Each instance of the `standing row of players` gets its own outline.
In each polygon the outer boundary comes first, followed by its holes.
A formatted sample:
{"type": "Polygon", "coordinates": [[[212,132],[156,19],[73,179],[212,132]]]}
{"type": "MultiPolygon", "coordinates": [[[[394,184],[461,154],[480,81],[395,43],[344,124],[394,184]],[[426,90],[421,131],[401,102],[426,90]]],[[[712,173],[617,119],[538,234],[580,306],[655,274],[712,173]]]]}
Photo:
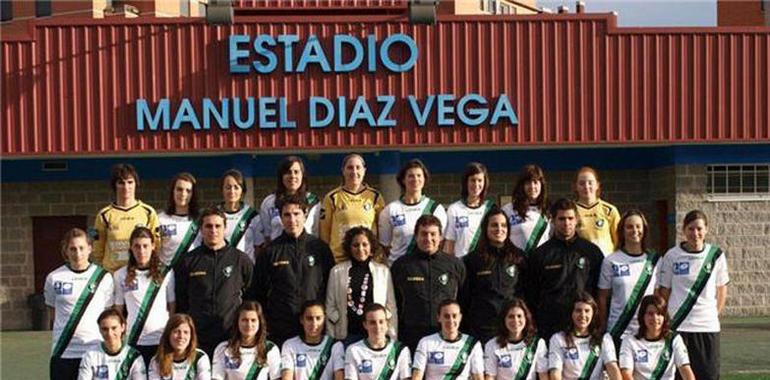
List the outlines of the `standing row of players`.
{"type": "MultiPolygon", "coordinates": [[[[327,274],[332,261],[323,243],[306,232],[306,196],[282,198],[279,216],[284,232],[269,245],[265,253],[258,255],[256,268],[224,240],[228,218],[220,211],[208,210],[202,214],[202,245],[189,254],[180,246],[170,262],[179,262],[177,276],[170,276],[165,268],[165,278],[176,278],[176,302],[181,310],[188,311],[200,326],[202,344],[210,349],[227,336],[232,315],[245,291],[247,299],[258,299],[266,305],[266,315],[271,324],[271,339],[281,342],[296,334],[297,309],[303,300],[327,297],[331,333],[336,330],[336,339],[346,339],[345,334],[361,336],[364,305],[373,302],[388,303],[394,312],[390,317],[399,331],[398,337],[413,348],[421,337],[437,328],[434,317],[438,300],[459,296],[468,314],[469,328],[475,336],[486,340],[495,332],[490,323],[504,303],[518,293],[529,299],[544,337],[560,330],[568,323],[572,301],[582,289],[596,294],[602,256],[596,246],[576,237],[577,207],[568,200],[556,201],[551,212],[554,229],[538,250],[529,254],[515,247],[509,238],[511,232],[510,219],[498,209],[490,208],[474,235],[478,241],[477,254],[467,255],[463,263],[449,255],[437,255],[444,229],[438,217],[426,215],[422,227],[418,222],[410,245],[414,251],[392,266],[393,285],[387,268],[371,260],[376,241],[372,232],[361,228],[351,235],[343,250],[352,260],[343,262],[332,271],[327,293],[327,274]]],[[[681,248],[697,253],[699,246],[704,254],[691,256],[708,264],[713,259],[719,268],[716,277],[689,262],[685,272],[679,262],[673,262],[673,276],[710,274],[701,282],[705,304],[700,305],[701,292],[697,292],[696,302],[687,306],[687,298],[674,302],[676,296],[691,289],[683,285],[660,286],[664,295],[668,289],[684,288],[672,293],[672,307],[685,316],[697,314],[716,321],[717,331],[694,332],[695,338],[718,338],[718,310],[724,305],[726,270],[722,253],[705,247],[705,215],[692,213],[685,220],[685,235],[689,240],[681,248]],[[692,224],[696,231],[691,240],[689,230],[692,224]]],[[[664,272],[655,268],[656,256],[646,254],[644,239],[647,229],[642,214],[631,212],[620,226],[621,250],[639,264],[638,274],[664,272]]],[[[611,263],[610,256],[605,262],[605,271],[613,293],[610,320],[614,312],[630,320],[622,298],[618,310],[613,303],[625,292],[638,303],[641,296],[621,287],[631,284],[647,293],[655,283],[650,276],[632,274],[634,265],[611,263]],[[645,277],[645,287],[636,285],[645,277]]],[[[146,272],[134,279],[116,278],[117,284],[135,294],[138,313],[128,310],[130,325],[132,317],[142,315],[141,306],[149,306],[140,279],[154,277],[146,272]]],[[[699,346],[693,347],[711,358],[719,347],[699,346]]],[[[607,301],[599,291],[600,308],[599,321],[606,313],[607,301]]],[[[147,229],[144,246],[154,247],[151,230],[147,229]]],[[[134,242],[131,238],[126,256],[136,256],[134,242]]],[[[67,281],[59,281],[59,291],[66,293],[67,281]]],[[[133,268],[143,270],[153,266],[146,262],[133,268]]],[[[611,322],[609,327],[622,333],[626,330],[611,322]]],[[[470,191],[472,181],[469,174],[465,179],[470,191]]],[[[57,318],[64,325],[65,317],[57,318]]],[[[631,317],[637,308],[632,306],[631,317]]]]}

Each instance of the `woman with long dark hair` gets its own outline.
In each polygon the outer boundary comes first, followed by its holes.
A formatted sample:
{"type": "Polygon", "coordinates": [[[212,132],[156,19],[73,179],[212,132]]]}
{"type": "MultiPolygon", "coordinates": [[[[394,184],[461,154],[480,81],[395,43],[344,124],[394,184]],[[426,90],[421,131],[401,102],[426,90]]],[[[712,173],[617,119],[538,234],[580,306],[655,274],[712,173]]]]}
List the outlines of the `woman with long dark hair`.
{"type": "Polygon", "coordinates": [[[230,339],[219,344],[214,351],[212,366],[212,380],[275,380],[281,378],[281,360],[278,347],[266,339],[267,333],[267,326],[262,307],[258,302],[247,301],[242,303],[235,313],[236,318],[230,339]]]}
{"type": "Polygon", "coordinates": [[[330,271],[327,288],[326,303],[327,317],[326,322],[329,335],[336,339],[351,343],[366,337],[366,331],[363,324],[364,320],[363,312],[367,304],[376,303],[386,305],[390,327],[389,336],[395,340],[398,323],[395,296],[390,270],[387,266],[379,262],[375,254],[376,240],[373,233],[367,227],[354,227],[347,231],[343,240],[343,249],[346,259],[333,267],[330,271]]]}
{"type": "Polygon", "coordinates": [[[530,164],[524,166],[518,176],[513,190],[511,202],[501,207],[509,219],[510,230],[510,238],[514,245],[526,253],[530,252],[549,239],[549,233],[550,229],[548,211],[547,184],[543,170],[537,165],[530,164]]]}
{"type": "Polygon", "coordinates": [[[231,168],[225,172],[221,179],[221,186],[223,201],[218,207],[226,214],[225,238],[229,246],[235,247],[245,253],[254,264],[256,256],[256,249],[264,244],[265,240],[263,234],[261,221],[258,210],[243,202],[243,198],[247,190],[245,179],[241,172],[231,168]]]}
{"type": "Polygon", "coordinates": [[[168,199],[166,208],[158,214],[160,238],[159,256],[161,261],[170,269],[181,259],[184,254],[190,251],[200,244],[199,228],[198,221],[199,211],[197,181],[193,175],[185,171],[176,175],[172,180],[170,185],[168,199]]]}
{"type": "Polygon", "coordinates": [[[646,243],[649,228],[645,217],[641,211],[633,209],[626,212],[621,218],[617,232],[619,249],[603,260],[598,285],[598,294],[597,298],[600,318],[608,318],[606,324],[607,330],[612,336],[617,350],[620,348],[621,339],[625,336],[633,334],[638,328],[635,317],[643,297],[653,293],[656,279],[656,266],[660,256],[648,249],[646,243]]]}
{"type": "Polygon", "coordinates": [[[576,299],[571,315],[569,326],[564,331],[556,333],[550,338],[549,349],[549,372],[551,380],[572,380],[583,379],[598,380],[603,378],[602,373],[605,369],[611,380],[620,380],[621,376],[617,363],[617,357],[612,339],[609,334],[602,334],[601,322],[597,317],[598,307],[592,296],[586,293],[580,293],[576,299]]]}
{"type": "Polygon", "coordinates": [[[173,270],[167,273],[163,269],[152,239],[152,233],[146,227],[138,227],[131,233],[128,265],[118,270],[115,274],[115,304],[117,309],[122,312],[127,311],[128,321],[128,332],[127,343],[137,348],[145,361],[145,365],[149,365],[150,360],[156,352],[161,336],[170,314],[174,312],[175,308],[174,277],[173,270]]]}
{"type": "Polygon", "coordinates": [[[523,278],[526,266],[526,259],[523,252],[512,244],[509,238],[508,219],[500,208],[494,207],[487,214],[482,221],[480,227],[483,234],[475,251],[464,257],[467,276],[460,291],[460,297],[465,313],[463,328],[470,334],[485,342],[496,334],[496,319],[505,304],[513,300],[514,296],[523,296],[524,291],[523,286],[526,282],[523,278]]]}
{"type": "Polygon", "coordinates": [[[276,190],[265,197],[261,204],[259,213],[264,237],[266,241],[273,241],[283,233],[283,228],[280,216],[280,211],[277,206],[283,198],[296,194],[306,200],[308,207],[306,216],[305,229],[307,233],[318,236],[318,221],[320,206],[318,196],[307,189],[308,178],[303,160],[297,156],[287,156],[278,165],[276,176],[276,190]]]}
{"type": "Polygon", "coordinates": [[[450,205],[447,210],[447,223],[445,230],[444,252],[461,257],[475,250],[481,237],[484,233],[480,227],[484,216],[494,207],[494,202],[486,198],[489,185],[489,178],[487,169],[482,163],[472,162],[465,167],[461,182],[461,199],[450,205]]]}
{"type": "Polygon", "coordinates": [[[171,315],[163,331],[157,353],[152,359],[148,368],[148,380],[209,380],[211,376],[211,364],[208,355],[203,351],[197,348],[197,336],[194,322],[190,316],[182,313],[171,315]]]}
{"type": "Polygon", "coordinates": [[[683,380],[694,380],[695,377],[690,366],[687,349],[681,337],[670,329],[670,321],[665,300],[661,297],[654,295],[647,295],[642,299],[637,316],[639,328],[637,334],[630,334],[624,338],[620,349],[619,364],[623,380],[644,379],[673,380],[677,370],[683,380]]]}
{"type": "Polygon", "coordinates": [[[548,380],[548,369],[547,348],[544,340],[537,335],[537,331],[533,317],[525,302],[518,297],[508,302],[502,310],[498,319],[498,329],[496,335],[484,345],[485,371],[485,380],[508,380],[512,379],[523,380],[548,380]]]}
{"type": "Polygon", "coordinates": [[[344,347],[342,343],[327,335],[325,331],[325,325],[326,315],[323,302],[313,300],[305,302],[302,306],[300,316],[300,323],[303,329],[301,334],[284,342],[281,351],[281,374],[282,380],[342,380],[344,376],[344,347]]]}

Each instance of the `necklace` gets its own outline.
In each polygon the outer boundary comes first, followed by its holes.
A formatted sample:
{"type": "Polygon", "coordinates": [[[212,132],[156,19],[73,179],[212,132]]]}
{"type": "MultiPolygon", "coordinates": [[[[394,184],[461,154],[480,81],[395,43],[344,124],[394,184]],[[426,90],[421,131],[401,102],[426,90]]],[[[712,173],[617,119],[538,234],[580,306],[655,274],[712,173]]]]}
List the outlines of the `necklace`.
{"type": "Polygon", "coordinates": [[[360,316],[363,315],[363,312],[366,300],[366,295],[369,285],[370,272],[369,274],[368,272],[364,275],[363,279],[360,292],[360,296],[357,303],[354,299],[353,294],[353,290],[350,285],[351,281],[351,275],[348,276],[347,289],[347,305],[355,314],[360,316]]]}

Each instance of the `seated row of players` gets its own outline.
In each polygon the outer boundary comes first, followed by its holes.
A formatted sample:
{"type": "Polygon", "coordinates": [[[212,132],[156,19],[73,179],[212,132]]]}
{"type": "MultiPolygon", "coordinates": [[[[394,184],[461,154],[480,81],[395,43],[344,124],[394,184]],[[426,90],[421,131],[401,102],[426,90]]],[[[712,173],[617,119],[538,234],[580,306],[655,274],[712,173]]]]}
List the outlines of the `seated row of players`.
{"type": "Polygon", "coordinates": [[[113,308],[103,311],[97,320],[104,343],[97,349],[88,351],[79,365],[78,379],[221,380],[351,380],[526,379],[602,379],[604,370],[611,380],[646,379],[673,379],[676,371],[686,380],[695,379],[689,364],[689,357],[681,337],[671,331],[665,301],[659,296],[645,296],[638,314],[639,332],[623,339],[619,356],[610,334],[602,335],[596,315],[599,307],[590,295],[582,293],[574,304],[568,328],[551,336],[548,350],[543,339],[538,336],[534,321],[524,301],[516,298],[505,306],[497,319],[498,330],[495,336],[483,345],[472,336],[459,332],[463,316],[459,303],[453,300],[444,300],[439,305],[437,319],[441,330],[420,340],[413,357],[408,347],[389,336],[389,322],[386,308],[378,303],[365,306],[363,327],[367,333],[363,338],[346,346],[325,334],[325,311],[322,303],[313,301],[304,302],[300,315],[301,333],[285,342],[279,351],[277,346],[267,339],[267,324],[259,302],[245,301],[236,311],[231,336],[216,347],[212,361],[205,352],[198,349],[195,322],[186,314],[174,314],[165,326],[159,347],[146,368],[140,352],[125,343],[126,322],[121,312],[113,308]]]}
{"type": "MultiPolygon", "coordinates": [[[[342,243],[345,232],[354,226],[364,226],[373,231],[390,264],[414,248],[413,239],[414,224],[419,216],[429,213],[438,217],[444,227],[445,252],[461,257],[477,248],[480,221],[495,203],[487,198],[490,181],[486,167],[479,163],[469,163],[465,169],[461,184],[461,199],[446,208],[423,193],[431,175],[427,167],[418,159],[411,160],[402,167],[397,176],[402,197],[386,205],[381,193],[365,183],[366,165],[361,155],[350,154],[343,161],[342,170],[343,184],[329,192],[322,201],[306,187],[308,180],[303,161],[295,156],[286,157],[278,166],[275,192],[265,196],[258,211],[243,201],[247,188],[243,175],[237,170],[226,170],[221,179],[222,202],[217,206],[224,211],[227,218],[226,240],[255,261],[258,252],[281,235],[283,229],[277,204],[283,197],[295,195],[305,199],[308,206],[304,227],[308,233],[319,237],[331,247],[336,263],[345,260],[342,243]]],[[[201,243],[196,237],[199,227],[198,189],[195,177],[188,173],[180,173],[171,182],[167,206],[157,215],[152,207],[135,198],[140,178],[132,165],[119,164],[112,168],[111,183],[116,201],[101,210],[96,217],[93,232],[95,237],[94,260],[112,273],[127,263],[128,237],[135,226],[142,225],[158,233],[162,261],[169,264],[181,252],[187,252],[201,243]]],[[[546,241],[549,235],[547,185],[543,171],[537,165],[526,165],[517,179],[512,196],[512,201],[502,207],[511,225],[510,239],[517,248],[528,253],[546,241]]],[[[585,166],[578,171],[574,185],[581,222],[577,234],[599,246],[605,255],[612,253],[618,244],[614,235],[620,216],[615,207],[599,198],[600,188],[597,171],[585,166]]]]}
{"type": "MultiPolygon", "coordinates": [[[[363,305],[384,300],[393,307],[393,333],[413,349],[421,337],[438,329],[435,318],[439,300],[458,296],[468,313],[466,331],[485,341],[495,334],[494,317],[522,284],[544,338],[567,327],[573,302],[581,291],[595,292],[599,277],[606,278],[608,290],[630,277],[632,264],[615,265],[610,257],[603,261],[595,246],[575,236],[576,212],[572,201],[558,200],[552,208],[554,235],[527,259],[508,240],[508,220],[500,210],[492,209],[482,223],[483,234],[477,252],[464,258],[465,263],[451,255],[439,254],[442,227],[437,217],[428,214],[418,219],[415,232],[417,250],[393,263],[392,286],[388,268],[372,261],[373,234],[363,227],[349,230],[344,245],[352,260],[337,265],[326,286],[332,261],[330,252],[319,240],[304,232],[303,199],[287,198],[281,206],[284,232],[259,259],[255,268],[242,253],[227,245],[223,235],[226,219],[219,209],[207,209],[202,216],[203,244],[179,260],[174,277],[168,267],[160,267],[149,228],[136,228],[132,234],[129,266],[116,272],[116,302],[121,303],[119,291],[124,293],[129,319],[129,343],[136,346],[148,361],[158,345],[157,336],[174,308],[190,313],[199,327],[201,346],[210,354],[216,344],[227,338],[236,309],[245,291],[246,299],[258,299],[266,305],[266,317],[271,326],[270,338],[279,344],[300,332],[296,327],[302,301],[327,297],[329,331],[334,338],[352,341],[364,335],[355,329],[362,325],[363,305]],[[340,328],[345,317],[348,329],[340,328]],[[598,275],[603,264],[605,276],[598,275]]],[[[671,250],[656,269],[654,255],[645,254],[643,242],[647,229],[641,214],[627,213],[622,224],[624,253],[640,262],[633,289],[619,308],[610,308],[619,312],[616,320],[608,326],[618,344],[644,295],[656,281],[663,295],[670,297],[669,312],[675,317],[672,326],[680,330],[693,355],[693,366],[713,364],[707,359],[718,353],[718,348],[697,343],[718,337],[718,311],[723,307],[727,277],[724,256],[704,242],[707,222],[702,212],[690,212],[684,220],[686,243],[671,250]],[[681,329],[689,323],[693,327],[707,322],[709,329],[716,324],[716,332],[681,329]],[[678,262],[684,254],[688,269],[678,262]]],[[[74,229],[63,241],[69,263],[50,275],[46,282],[46,302],[56,310],[52,373],[70,373],[87,345],[93,342],[94,329],[84,328],[112,298],[113,281],[99,266],[89,264],[90,245],[84,232],[74,229]],[[96,298],[102,306],[87,307],[96,298]]],[[[600,307],[597,320],[601,321],[607,312],[600,307]]]]}

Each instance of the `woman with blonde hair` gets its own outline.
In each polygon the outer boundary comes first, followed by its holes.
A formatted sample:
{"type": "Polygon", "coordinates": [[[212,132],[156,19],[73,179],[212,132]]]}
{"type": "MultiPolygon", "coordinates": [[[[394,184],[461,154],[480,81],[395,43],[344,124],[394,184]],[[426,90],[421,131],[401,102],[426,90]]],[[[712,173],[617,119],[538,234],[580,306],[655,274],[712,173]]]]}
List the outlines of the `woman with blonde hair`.
{"type": "Polygon", "coordinates": [[[197,348],[197,336],[194,322],[188,314],[179,313],[171,316],[162,334],[157,353],[151,360],[148,370],[148,380],[209,380],[211,376],[211,366],[209,357],[205,352],[197,348]]]}

